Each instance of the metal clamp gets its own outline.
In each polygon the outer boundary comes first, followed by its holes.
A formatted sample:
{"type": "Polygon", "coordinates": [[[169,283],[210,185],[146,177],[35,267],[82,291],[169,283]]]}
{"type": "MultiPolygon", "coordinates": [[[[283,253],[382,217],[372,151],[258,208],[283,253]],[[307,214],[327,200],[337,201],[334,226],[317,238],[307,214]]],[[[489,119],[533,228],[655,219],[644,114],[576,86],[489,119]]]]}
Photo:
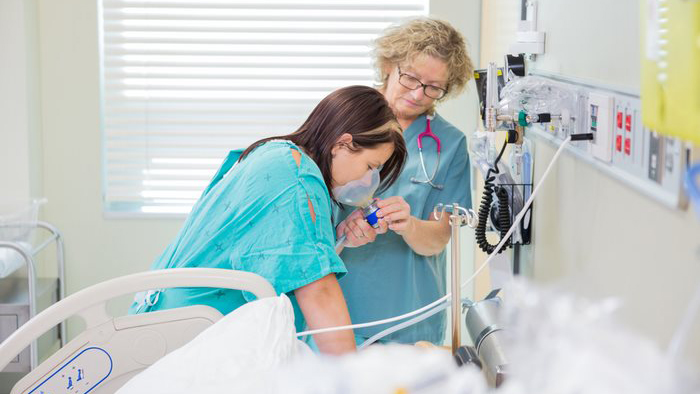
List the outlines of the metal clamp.
{"type": "Polygon", "coordinates": [[[458,224],[461,226],[467,225],[471,228],[476,228],[478,223],[478,219],[476,214],[473,210],[462,207],[455,203],[453,204],[445,204],[439,203],[434,207],[433,212],[433,218],[438,221],[442,220],[445,212],[447,211],[452,213],[450,222],[452,225],[452,217],[456,216],[459,220],[458,224]],[[455,206],[457,209],[457,214],[455,215],[455,206]]]}

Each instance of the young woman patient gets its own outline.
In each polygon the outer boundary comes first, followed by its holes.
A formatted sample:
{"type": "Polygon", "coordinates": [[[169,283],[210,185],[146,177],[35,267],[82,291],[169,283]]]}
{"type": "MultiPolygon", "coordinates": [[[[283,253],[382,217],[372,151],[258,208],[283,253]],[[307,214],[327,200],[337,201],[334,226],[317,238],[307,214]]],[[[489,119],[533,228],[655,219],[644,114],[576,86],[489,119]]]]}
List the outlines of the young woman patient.
{"type": "MultiPolygon", "coordinates": [[[[372,87],[351,86],[334,91],[320,102],[300,128],[291,134],[263,139],[242,150],[231,151],[212,181],[196,203],[176,238],[153,264],[152,269],[193,267],[234,269],[256,273],[268,280],[279,294],[288,294],[294,306],[297,331],[350,324],[348,310],[338,280],[347,270],[335,250],[335,232],[331,220],[333,189],[363,176],[370,170],[379,169],[382,181],[380,190],[385,189],[397,179],[406,158],[406,150],[400,127],[384,96],[372,87]]],[[[226,314],[254,298],[252,294],[234,290],[203,288],[177,288],[138,294],[130,313],[140,313],[198,304],[209,305],[226,314]]],[[[314,335],[314,340],[320,352],[337,354],[355,350],[355,340],[351,330],[314,335]]]]}

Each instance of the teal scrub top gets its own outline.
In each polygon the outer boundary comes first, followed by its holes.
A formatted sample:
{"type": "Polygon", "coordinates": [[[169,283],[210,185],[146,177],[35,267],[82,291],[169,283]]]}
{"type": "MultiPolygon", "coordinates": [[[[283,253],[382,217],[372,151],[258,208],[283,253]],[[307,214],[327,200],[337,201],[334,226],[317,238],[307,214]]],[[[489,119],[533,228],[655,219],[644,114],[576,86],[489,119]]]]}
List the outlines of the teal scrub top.
{"type": "MultiPolygon", "coordinates": [[[[234,269],[255,273],[268,280],[278,294],[287,293],[295,309],[295,321],[298,332],[304,329],[304,320],[292,291],[334,273],[339,277],[346,272],[345,266],[334,250],[335,236],[331,218],[331,199],[320,170],[314,161],[290,141],[275,140],[266,143],[252,151],[243,161],[236,163],[243,150],[231,151],[212,181],[194,206],[183,227],[175,239],[152,265],[152,269],[181,268],[185,267],[234,269]],[[290,149],[295,149],[302,153],[300,165],[296,164],[290,149]],[[308,200],[313,204],[316,220],[312,220],[308,200]]],[[[137,297],[129,312],[138,313],[201,304],[214,307],[224,315],[256,297],[250,293],[236,290],[199,288],[173,288],[149,294],[150,304],[143,304],[143,294],[137,297]]]]}
{"type": "MultiPolygon", "coordinates": [[[[356,248],[345,248],[341,254],[348,270],[347,275],[340,281],[353,323],[363,323],[400,315],[422,307],[446,295],[446,259],[444,251],[437,255],[427,257],[415,254],[401,236],[390,230],[385,234],[379,235],[375,242],[356,248]]],[[[412,183],[411,178],[425,180],[418,153],[417,138],[426,128],[426,115],[416,119],[403,133],[408,151],[408,159],[398,180],[387,190],[376,197],[402,196],[411,207],[411,215],[427,221],[437,203],[450,204],[455,202],[464,207],[471,208],[469,160],[465,135],[437,114],[431,122],[431,130],[441,141],[440,165],[433,183],[445,185],[442,191],[425,184],[412,183]]],[[[443,341],[446,328],[446,312],[443,311],[417,324],[391,334],[383,340],[405,343],[413,343],[423,339],[437,344],[443,341]]],[[[428,175],[432,175],[437,159],[437,146],[432,138],[422,138],[424,159],[428,175]]],[[[396,323],[354,330],[358,343],[396,323]]],[[[343,210],[335,209],[336,225],[352,212],[352,206],[343,210]]]]}

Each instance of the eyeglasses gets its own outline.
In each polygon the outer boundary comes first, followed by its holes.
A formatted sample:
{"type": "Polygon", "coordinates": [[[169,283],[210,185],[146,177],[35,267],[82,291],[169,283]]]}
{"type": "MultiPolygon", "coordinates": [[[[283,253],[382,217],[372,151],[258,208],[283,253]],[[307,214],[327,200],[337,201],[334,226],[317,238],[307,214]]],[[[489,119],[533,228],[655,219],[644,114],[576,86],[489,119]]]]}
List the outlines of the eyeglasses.
{"type": "Polygon", "coordinates": [[[411,90],[415,90],[421,87],[423,88],[423,91],[426,96],[433,99],[439,99],[443,97],[447,94],[447,89],[446,89],[432,85],[424,84],[418,79],[408,74],[401,72],[400,67],[397,66],[399,77],[398,82],[403,86],[411,90]]]}

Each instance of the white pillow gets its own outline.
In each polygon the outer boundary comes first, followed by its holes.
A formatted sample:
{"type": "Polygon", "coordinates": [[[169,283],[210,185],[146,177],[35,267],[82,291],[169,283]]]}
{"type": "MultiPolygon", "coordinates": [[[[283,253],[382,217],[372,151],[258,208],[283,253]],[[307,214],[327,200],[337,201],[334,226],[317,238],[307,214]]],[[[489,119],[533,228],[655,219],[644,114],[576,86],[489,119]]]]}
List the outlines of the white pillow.
{"type": "Polygon", "coordinates": [[[141,393],[212,393],[216,392],[237,393],[250,393],[265,385],[261,378],[267,372],[277,366],[290,361],[299,352],[306,352],[305,345],[296,339],[293,308],[287,296],[282,295],[254,301],[241,306],[201,333],[189,343],[165,356],[141,373],[137,375],[119,390],[118,394],[141,393]]]}

